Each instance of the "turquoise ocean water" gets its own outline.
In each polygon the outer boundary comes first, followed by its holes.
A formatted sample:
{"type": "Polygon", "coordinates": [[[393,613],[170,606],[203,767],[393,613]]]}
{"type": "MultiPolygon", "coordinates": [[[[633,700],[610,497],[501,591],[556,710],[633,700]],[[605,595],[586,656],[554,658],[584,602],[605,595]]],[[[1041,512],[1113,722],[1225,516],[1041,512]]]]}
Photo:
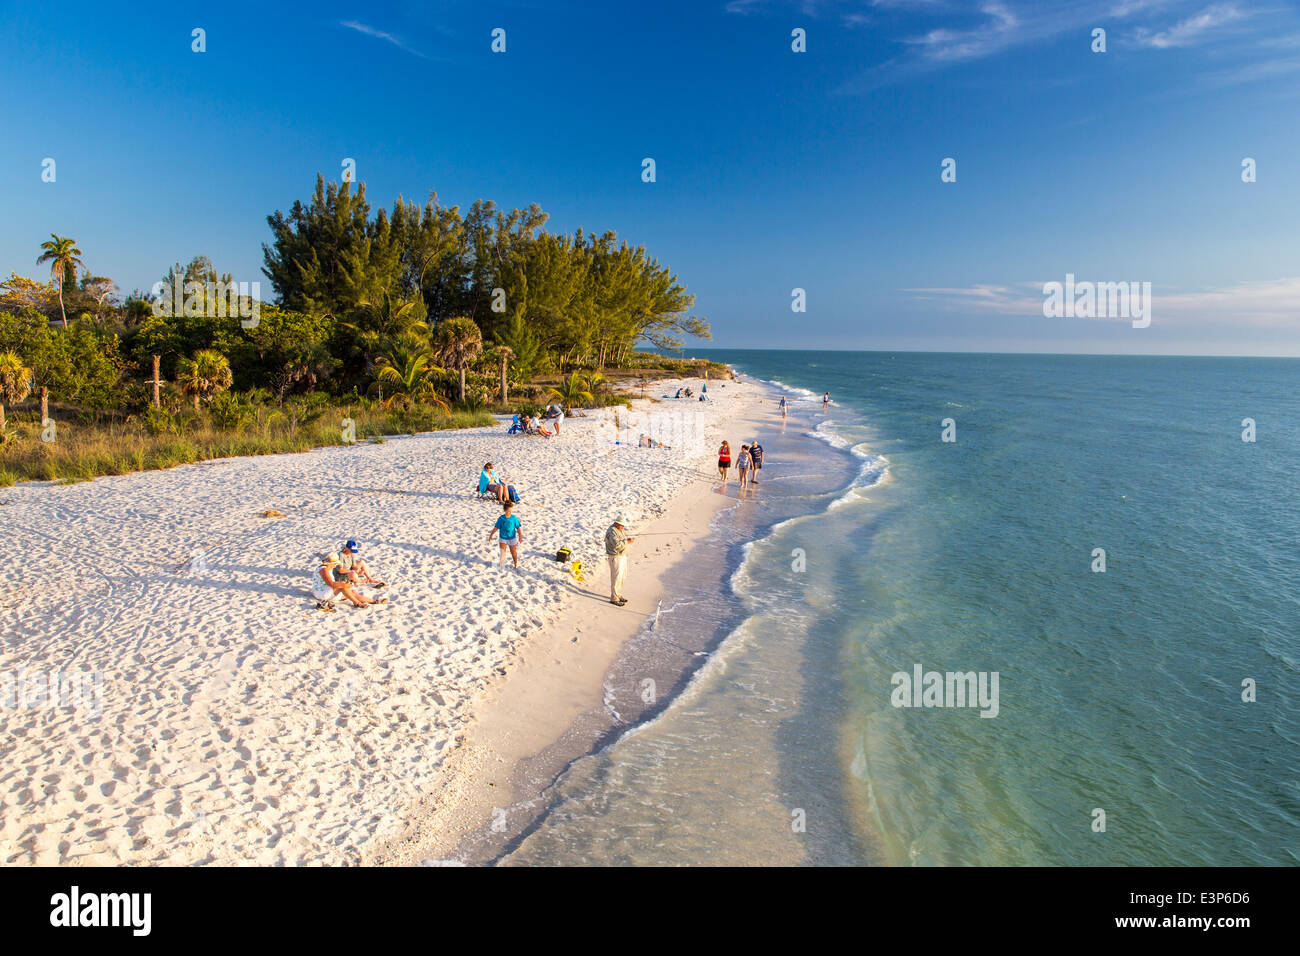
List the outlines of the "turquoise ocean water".
{"type": "Polygon", "coordinates": [[[720,636],[706,660],[657,717],[567,770],[546,795],[546,810],[501,860],[505,863],[724,863],[1158,865],[1300,863],[1299,712],[1300,592],[1300,360],[727,351],[709,352],[793,399],[789,422],[759,434],[770,460],[757,494],[717,518],[717,560],[727,562],[727,593],[668,608],[652,640],[712,627],[720,636]],[[973,707],[895,708],[893,674],[922,671],[998,673],[998,715],[986,719],[973,707]],[[1255,421],[1256,442],[1241,440],[1246,418],[1255,421]],[[1257,700],[1243,701],[1243,681],[1255,682],[1257,700]],[[835,403],[822,413],[824,389],[835,403]]]}

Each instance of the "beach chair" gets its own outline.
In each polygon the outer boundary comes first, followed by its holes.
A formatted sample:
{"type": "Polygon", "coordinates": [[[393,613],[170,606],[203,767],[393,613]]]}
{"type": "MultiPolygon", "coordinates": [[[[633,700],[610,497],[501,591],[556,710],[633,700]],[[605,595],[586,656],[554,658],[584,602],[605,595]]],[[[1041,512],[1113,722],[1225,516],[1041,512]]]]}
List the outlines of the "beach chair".
{"type": "Polygon", "coordinates": [[[519,415],[515,414],[511,425],[507,433],[509,435],[523,433],[524,430],[521,424],[519,415]]]}

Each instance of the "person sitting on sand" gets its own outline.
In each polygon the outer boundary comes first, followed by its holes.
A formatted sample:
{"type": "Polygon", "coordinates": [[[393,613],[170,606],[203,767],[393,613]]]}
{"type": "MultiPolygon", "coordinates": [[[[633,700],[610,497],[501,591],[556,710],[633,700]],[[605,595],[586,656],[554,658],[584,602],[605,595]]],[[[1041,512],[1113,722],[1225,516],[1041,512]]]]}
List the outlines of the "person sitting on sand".
{"type": "Polygon", "coordinates": [[[367,565],[359,556],[360,544],[354,539],[349,539],[339,552],[340,564],[336,574],[345,581],[354,584],[365,583],[378,587],[386,587],[384,582],[372,576],[367,565]]]}
{"type": "Polygon", "coordinates": [[[499,545],[501,560],[501,567],[504,571],[505,554],[508,547],[511,554],[515,568],[519,567],[518,548],[522,540],[520,519],[512,514],[513,503],[508,501],[503,504],[503,513],[497,520],[492,530],[488,536],[489,543],[496,534],[500,533],[499,545]]]}
{"type": "Polygon", "coordinates": [[[541,419],[538,419],[535,424],[536,433],[545,437],[554,437],[558,432],[558,423],[554,431],[548,429],[541,419]]]}
{"type": "Polygon", "coordinates": [[[650,436],[642,433],[639,437],[639,447],[644,448],[653,448],[670,449],[670,446],[667,446],[660,441],[655,440],[650,436]]]}
{"type": "Polygon", "coordinates": [[[349,583],[336,579],[335,572],[341,562],[338,553],[329,553],[323,560],[312,579],[312,595],[317,601],[317,609],[328,611],[336,611],[335,598],[341,596],[359,608],[385,603],[387,598],[371,599],[358,593],[349,583]]]}
{"type": "Polygon", "coordinates": [[[501,504],[505,504],[509,499],[508,488],[504,481],[496,474],[492,462],[487,462],[480,473],[478,487],[481,494],[493,494],[501,504]]]}

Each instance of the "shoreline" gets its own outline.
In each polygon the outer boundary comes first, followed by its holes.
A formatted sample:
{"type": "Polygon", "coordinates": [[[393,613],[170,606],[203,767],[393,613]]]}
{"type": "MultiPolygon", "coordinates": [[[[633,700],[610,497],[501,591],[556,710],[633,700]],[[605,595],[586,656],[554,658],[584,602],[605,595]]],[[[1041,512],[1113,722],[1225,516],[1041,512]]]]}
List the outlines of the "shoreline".
{"type": "MultiPolygon", "coordinates": [[[[708,543],[717,515],[736,504],[734,470],[723,495],[718,480],[691,479],[673,496],[660,517],[629,530],[656,538],[631,544],[625,608],[608,604],[608,570],[602,563],[584,584],[571,587],[569,606],[522,650],[512,668],[487,686],[465,730],[465,740],[449,758],[435,785],[406,810],[404,831],[376,846],[363,862],[383,866],[492,864],[517,841],[544,810],[545,791],[570,763],[604,747],[672,704],[674,693],[628,718],[610,703],[617,665],[663,602],[674,596],[670,579],[708,543]]],[[[770,413],[751,410],[714,421],[709,428],[751,436],[770,413]]],[[[667,666],[675,690],[682,690],[702,660],[689,656],[677,666],[667,666]]],[[[767,383],[748,382],[762,396],[755,401],[768,402],[767,383]]]]}

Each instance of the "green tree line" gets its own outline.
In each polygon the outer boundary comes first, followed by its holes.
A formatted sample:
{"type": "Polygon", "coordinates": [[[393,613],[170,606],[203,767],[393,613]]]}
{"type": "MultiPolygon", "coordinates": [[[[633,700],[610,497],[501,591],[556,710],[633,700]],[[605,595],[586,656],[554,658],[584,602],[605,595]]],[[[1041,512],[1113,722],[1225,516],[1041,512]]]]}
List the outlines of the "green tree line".
{"type": "Polygon", "coordinates": [[[686,336],[709,337],[708,323],[690,313],[695,300],[669,268],[610,232],[555,234],[545,231],[547,216],[537,205],[506,211],[479,199],[467,211],[443,206],[434,193],[423,206],[402,199],[372,214],[363,185],[327,183],[318,175],[313,197],[267,217],[272,239],[264,247],[264,271],[273,291],[252,320],[213,308],[211,290],[234,280],[202,255],[167,268],[155,290],[120,297],[112,279],[91,273],[75,240],[56,235],[41,245],[38,263],[50,269],[49,283],[13,275],[0,286],[0,348],[16,382],[22,368],[32,373],[24,391],[45,388],[54,400],[89,408],[116,409],[149,405],[155,355],[160,359],[159,375],[198,405],[228,387],[238,391],[264,390],[281,402],[292,393],[322,391],[338,396],[367,394],[387,404],[439,406],[499,393],[539,375],[629,364],[638,343],[675,350],[686,336]],[[175,288],[187,293],[184,308],[172,308],[175,288]]]}

